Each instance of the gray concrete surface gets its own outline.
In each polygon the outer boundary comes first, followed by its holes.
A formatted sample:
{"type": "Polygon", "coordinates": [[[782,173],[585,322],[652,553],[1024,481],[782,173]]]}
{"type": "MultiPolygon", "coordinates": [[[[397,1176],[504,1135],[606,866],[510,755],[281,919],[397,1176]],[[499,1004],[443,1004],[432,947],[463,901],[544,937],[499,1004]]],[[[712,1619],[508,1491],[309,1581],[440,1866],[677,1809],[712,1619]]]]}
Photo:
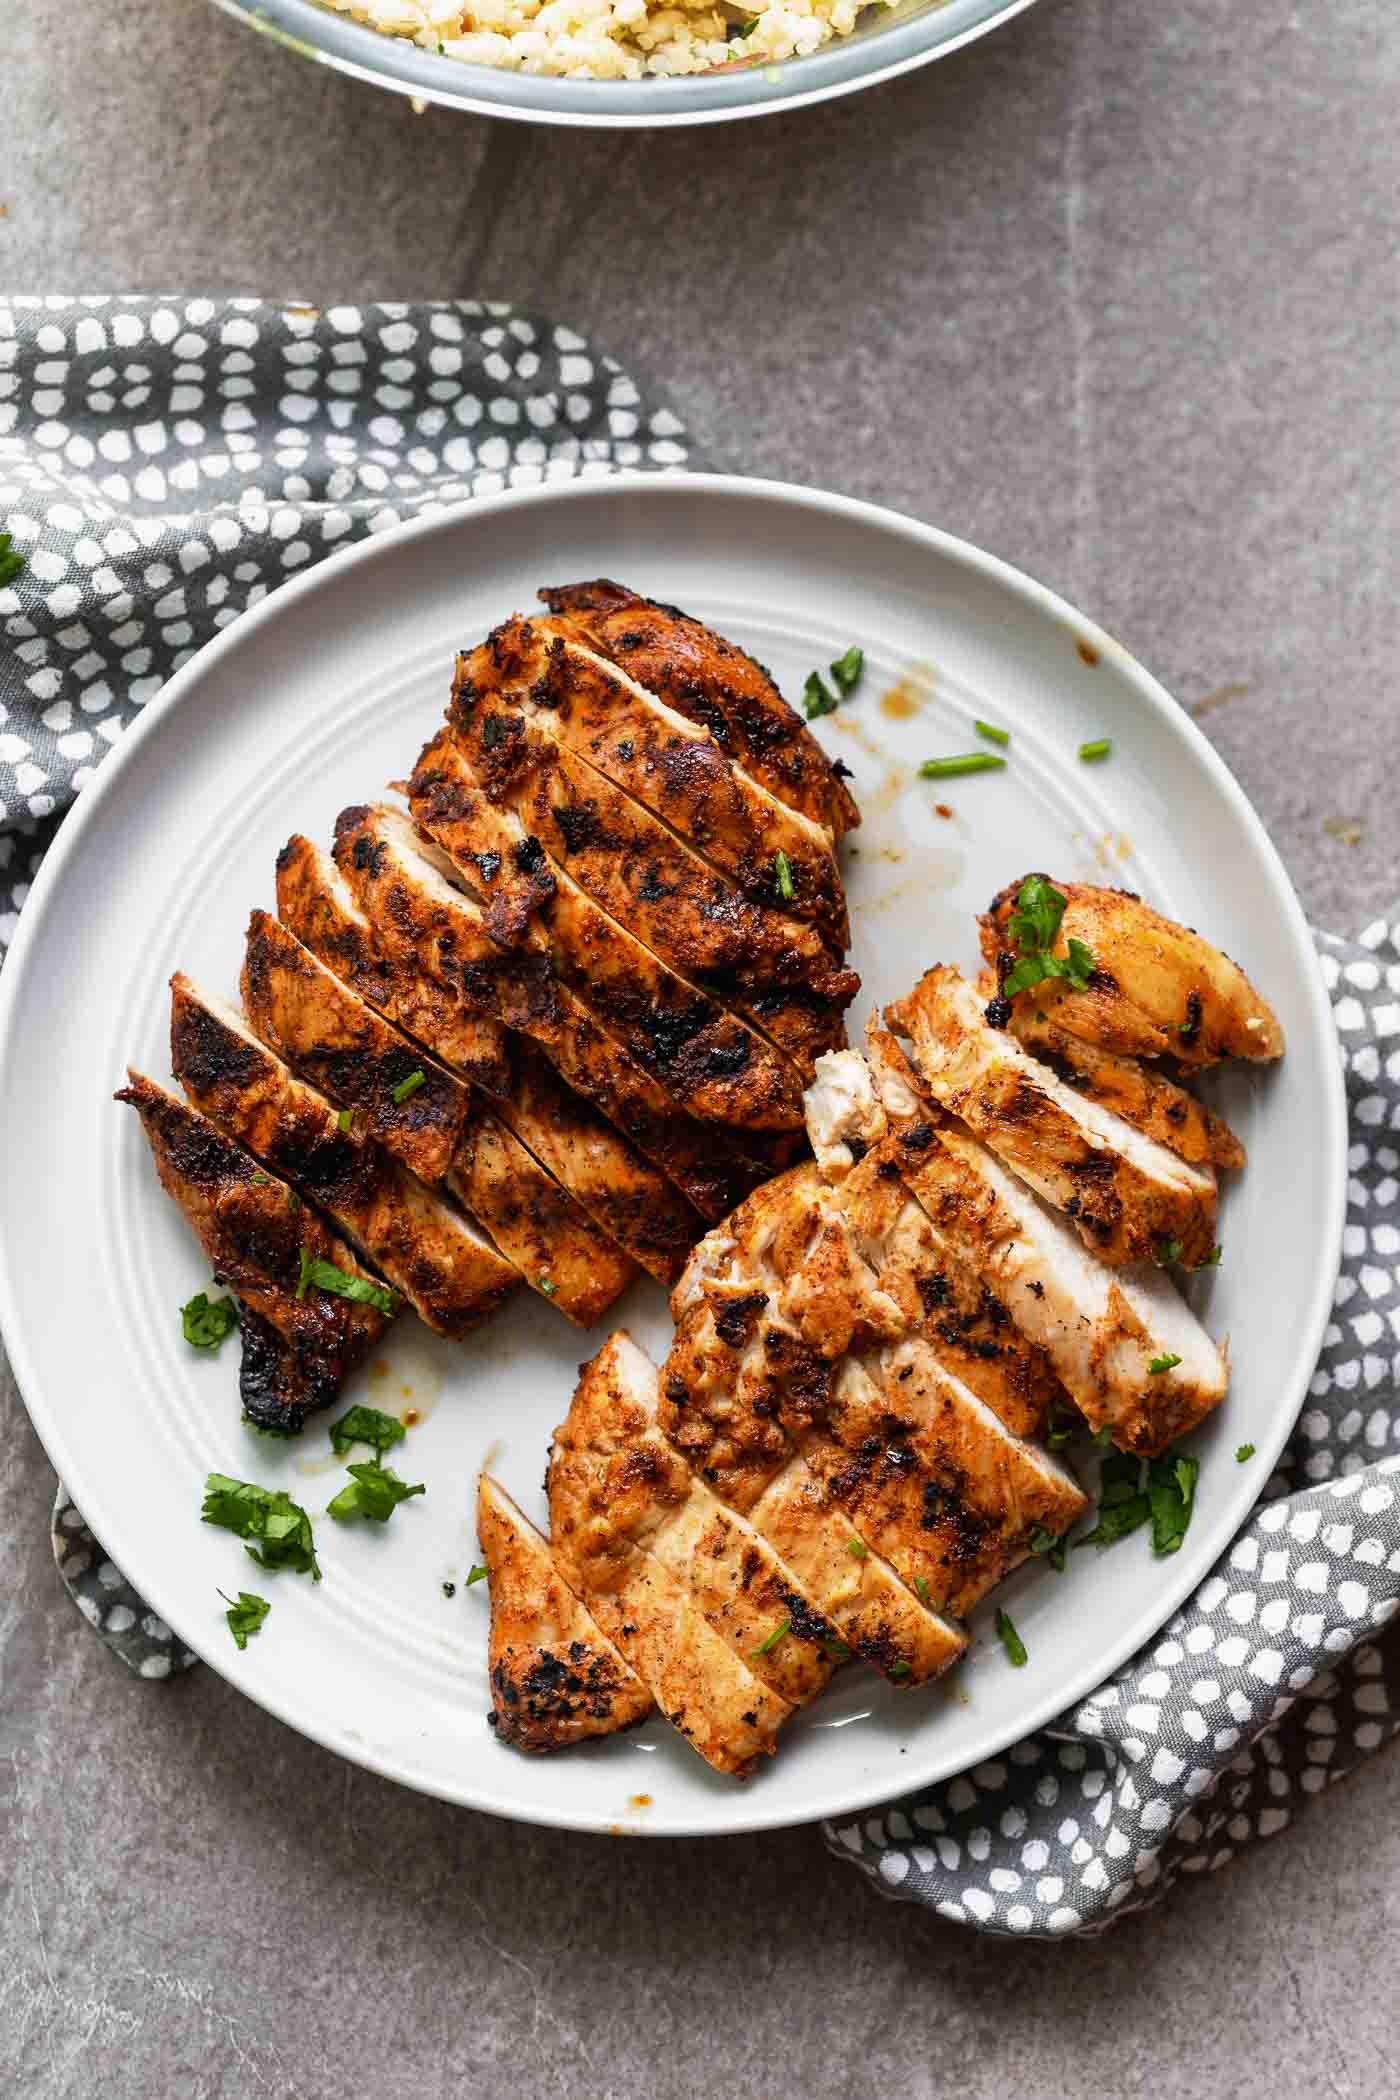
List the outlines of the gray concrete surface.
{"type": "MultiPolygon", "coordinates": [[[[669,390],[719,464],[830,485],[917,512],[1017,560],[1103,619],[1194,707],[1262,811],[1314,916],[1351,928],[1400,895],[1395,821],[1400,225],[1395,118],[1400,29],[1389,3],[1052,0],[972,52],[863,98],[733,131],[621,137],[547,134],[411,110],[269,49],[191,0],[16,0],[4,13],[0,281],[7,289],[242,289],[319,299],[481,293],[532,301],[604,338],[669,390]]],[[[52,1578],[44,1532],[50,1474],[8,1382],[1,1446],[0,2086],[39,2100],[458,2095],[779,2096],[913,2095],[1391,2100],[1400,2087],[1392,1934],[1400,1923],[1400,1759],[1383,1757],[1247,1862],[1090,1946],[997,1945],[878,1901],[807,1834],[655,1848],[521,1831],[398,1793],[301,1742],[204,1672],[165,1692],[134,1684],[85,1632],[52,1578]]]]}

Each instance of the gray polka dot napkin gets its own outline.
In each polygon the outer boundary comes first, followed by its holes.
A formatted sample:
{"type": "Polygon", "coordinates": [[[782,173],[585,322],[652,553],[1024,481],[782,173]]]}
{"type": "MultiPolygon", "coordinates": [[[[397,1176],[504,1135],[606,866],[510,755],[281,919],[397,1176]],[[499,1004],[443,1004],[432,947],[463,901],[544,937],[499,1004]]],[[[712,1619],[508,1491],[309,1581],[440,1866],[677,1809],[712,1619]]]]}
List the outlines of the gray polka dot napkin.
{"type": "MultiPolygon", "coordinates": [[[[682,468],[691,454],[684,428],[614,362],[568,330],[505,306],[467,302],[326,309],[192,298],[0,299],[0,528],[26,566],[0,593],[0,957],[45,846],[102,755],[194,649],[305,564],[421,512],[504,487],[631,467],[682,468]]],[[[1027,1935],[1093,1931],[1159,1898],[1180,1874],[1211,1871],[1289,1823],[1311,1797],[1395,1732],[1400,1646],[1376,1637],[1400,1601],[1400,1265],[1400,926],[1374,925],[1355,946],[1320,938],[1351,1094],[1350,1212],[1335,1314],[1292,1445],[1240,1540],[1151,1648],[1050,1729],[947,1784],[825,1831],[832,1852],[862,1867],[879,1891],[986,1929],[1027,1935]]],[[[140,1675],[164,1680],[194,1660],[133,1592],[61,1489],[52,1524],[57,1566],[83,1615],[140,1675]]]]}

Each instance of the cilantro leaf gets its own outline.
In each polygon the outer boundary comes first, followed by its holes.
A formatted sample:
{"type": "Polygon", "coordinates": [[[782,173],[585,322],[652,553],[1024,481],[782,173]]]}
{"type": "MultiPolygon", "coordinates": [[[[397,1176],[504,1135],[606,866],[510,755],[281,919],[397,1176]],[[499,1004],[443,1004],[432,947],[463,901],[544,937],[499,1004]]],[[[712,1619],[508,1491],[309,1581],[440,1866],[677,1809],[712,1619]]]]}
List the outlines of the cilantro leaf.
{"type": "Polygon", "coordinates": [[[0,531],[0,588],[4,588],[15,581],[27,566],[27,558],[13,548],[12,534],[0,531]]]}
{"type": "Polygon", "coordinates": [[[304,1244],[300,1254],[300,1272],[296,1293],[298,1300],[305,1298],[308,1284],[351,1301],[367,1303],[390,1318],[399,1309],[400,1297],[394,1289],[373,1283],[370,1279],[349,1273],[332,1262],[312,1256],[304,1244]]]}
{"type": "Polygon", "coordinates": [[[1152,1517],[1152,1505],[1142,1483],[1142,1461],[1134,1455],[1113,1450],[1103,1461],[1100,1476],[1098,1519],[1093,1529],[1075,1542],[1076,1548],[1092,1545],[1106,1547],[1137,1530],[1152,1517]]]}
{"type": "Polygon", "coordinates": [[[1153,1358],[1150,1362],[1148,1367],[1150,1375],[1156,1375],[1168,1372],[1180,1364],[1182,1360],[1179,1354],[1167,1352],[1153,1358]]]}
{"type": "Polygon", "coordinates": [[[316,1581],[321,1579],[310,1518],[283,1490],[273,1491],[217,1473],[208,1474],[201,1514],[203,1521],[231,1531],[247,1543],[246,1550],[260,1567],[312,1574],[316,1581]]]}
{"type": "Polygon", "coordinates": [[[427,1082],[427,1072],[421,1067],[416,1069],[392,1089],[391,1099],[395,1105],[401,1105],[422,1087],[427,1082]]]}
{"type": "Polygon", "coordinates": [[[1235,1457],[1237,1463],[1245,1463],[1256,1454],[1256,1445],[1251,1442],[1246,1442],[1237,1447],[1235,1457]]]}
{"type": "Polygon", "coordinates": [[[808,674],[804,687],[804,706],[806,719],[810,721],[835,712],[839,704],[837,697],[829,690],[818,671],[814,670],[808,674]]]}
{"type": "Polygon", "coordinates": [[[854,1557],[862,1560],[868,1557],[869,1550],[863,1541],[855,1537],[853,1537],[847,1541],[847,1551],[854,1557]]]}
{"type": "Polygon", "coordinates": [[[1151,1508],[1154,1552],[1163,1556],[1174,1553],[1180,1548],[1190,1522],[1199,1470],[1199,1460],[1192,1455],[1169,1456],[1151,1461],[1148,1472],[1148,1492],[1151,1508]]]}
{"type": "Polygon", "coordinates": [[[831,663],[829,668],[832,679],[841,697],[846,699],[860,682],[864,668],[864,653],[860,647],[853,645],[840,657],[831,663]]]}
{"type": "Polygon", "coordinates": [[[340,1456],[355,1443],[367,1444],[382,1453],[404,1439],[406,1432],[404,1425],[398,1419],[372,1407],[356,1404],[327,1428],[333,1450],[340,1456]]]}
{"type": "Polygon", "coordinates": [[[1075,990],[1086,990],[1096,967],[1092,952],[1084,942],[1071,936],[1064,958],[1052,953],[1068,900],[1045,876],[1034,874],[1026,877],[1017,895],[1017,903],[1008,920],[1008,931],[1018,950],[1018,958],[999,986],[1002,997],[1008,999],[1049,979],[1063,979],[1075,990]]]}
{"type": "Polygon", "coordinates": [[[471,1568],[465,1583],[465,1587],[470,1587],[483,1580],[487,1580],[488,1572],[486,1567],[475,1563],[471,1568]]]}
{"type": "Polygon", "coordinates": [[[425,1483],[408,1485],[377,1460],[353,1464],[347,1468],[352,1480],[327,1506],[327,1514],[340,1522],[357,1515],[378,1523],[385,1523],[402,1501],[425,1494],[425,1483]]]}
{"type": "Polygon", "coordinates": [[[1042,1526],[1036,1524],[1031,1531],[1030,1548],[1033,1555],[1044,1558],[1050,1566],[1058,1572],[1063,1572],[1067,1564],[1068,1532],[1057,1537],[1042,1526]]]}
{"type": "Polygon", "coordinates": [[[919,1598],[927,1607],[931,1602],[931,1595],[929,1583],[926,1577],[919,1575],[914,1577],[912,1587],[919,1598]]]}
{"type": "Polygon", "coordinates": [[[996,1630],[1011,1664],[1019,1668],[1028,1662],[1028,1654],[1023,1642],[1009,1615],[1004,1610],[999,1608],[996,1615],[996,1630]]]}
{"type": "Polygon", "coordinates": [[[1184,1247],[1181,1239],[1165,1238],[1159,1241],[1154,1251],[1154,1260],[1158,1266],[1166,1267],[1179,1262],[1184,1247]]]}
{"type": "Polygon", "coordinates": [[[778,1645],[791,1630],[791,1619],[785,1619],[777,1625],[760,1646],[751,1651],[754,1657],[760,1657],[769,1653],[778,1645]]]}
{"type": "Polygon", "coordinates": [[[231,1634],[240,1651],[246,1650],[248,1639],[259,1632],[271,1608],[269,1601],[256,1594],[240,1590],[236,1600],[230,1598],[222,1591],[217,1592],[229,1607],[224,1615],[231,1634]]]}
{"type": "Polygon", "coordinates": [[[202,1291],[181,1308],[182,1329],[184,1338],[192,1347],[216,1351],[238,1324],[237,1309],[231,1296],[212,1300],[202,1291]]]}
{"type": "Polygon", "coordinates": [[[795,895],[795,888],[789,858],[782,849],[778,849],[774,856],[774,868],[777,887],[782,898],[786,901],[791,901],[795,895]]]}

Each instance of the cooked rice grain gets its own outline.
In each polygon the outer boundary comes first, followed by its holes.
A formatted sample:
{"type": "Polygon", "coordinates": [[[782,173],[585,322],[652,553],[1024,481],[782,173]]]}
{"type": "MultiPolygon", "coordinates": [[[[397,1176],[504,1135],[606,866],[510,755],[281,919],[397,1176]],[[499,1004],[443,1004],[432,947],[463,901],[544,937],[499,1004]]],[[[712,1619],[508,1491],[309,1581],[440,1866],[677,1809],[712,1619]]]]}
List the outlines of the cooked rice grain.
{"type": "MultiPolygon", "coordinates": [[[[322,0],[322,4],[384,33],[407,38],[423,48],[463,62],[531,73],[609,80],[702,73],[735,61],[778,62],[804,55],[854,28],[863,0],[777,0],[759,13],[748,35],[734,35],[732,21],[712,5],[648,5],[648,0],[477,0],[465,7],[457,0],[322,0]]],[[[877,5],[894,5],[896,0],[874,0],[877,5]]]]}

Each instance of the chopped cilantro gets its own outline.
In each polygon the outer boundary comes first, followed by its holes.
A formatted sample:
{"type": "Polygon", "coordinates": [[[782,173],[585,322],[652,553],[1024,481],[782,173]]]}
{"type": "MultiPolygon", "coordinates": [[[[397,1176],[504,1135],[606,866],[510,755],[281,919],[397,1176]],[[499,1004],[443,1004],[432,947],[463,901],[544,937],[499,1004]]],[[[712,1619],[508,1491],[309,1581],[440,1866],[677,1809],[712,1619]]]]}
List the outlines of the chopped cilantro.
{"type": "Polygon", "coordinates": [[[1142,1461],[1136,1455],[1114,1451],[1105,1458],[1101,1467],[1097,1522],[1093,1529],[1075,1542],[1076,1548],[1090,1545],[1105,1547],[1139,1529],[1152,1516],[1152,1507],[1142,1482],[1142,1461]]]}
{"type": "Polygon", "coordinates": [[[184,1338],[192,1347],[216,1351],[238,1324],[237,1310],[232,1297],[211,1299],[202,1291],[181,1308],[182,1331],[184,1338]]]}
{"type": "Polygon", "coordinates": [[[791,1619],[784,1619],[774,1629],[759,1647],[751,1651],[754,1658],[769,1654],[791,1630],[791,1619]]]}
{"type": "Polygon", "coordinates": [[[978,718],[974,719],[974,728],[981,736],[1002,747],[1009,745],[1010,739],[1009,731],[978,718]]]}
{"type": "Polygon", "coordinates": [[[1165,1373],[1179,1365],[1182,1360],[1179,1354],[1168,1352],[1151,1359],[1148,1368],[1150,1374],[1155,1375],[1165,1373]]]}
{"type": "Polygon", "coordinates": [[[869,1549],[861,1539],[854,1537],[847,1541],[847,1551],[854,1557],[862,1560],[868,1556],[869,1549]]]}
{"type": "Polygon", "coordinates": [[[224,1615],[231,1634],[239,1650],[246,1650],[248,1639],[259,1632],[271,1608],[269,1601],[254,1593],[240,1591],[236,1600],[229,1598],[221,1589],[218,1593],[229,1607],[224,1615]]]}
{"type": "Polygon", "coordinates": [[[912,1586],[919,1598],[926,1606],[930,1604],[931,1596],[929,1584],[926,1577],[919,1575],[914,1578],[912,1586]]]}
{"type": "Polygon", "coordinates": [[[351,1301],[368,1304],[391,1318],[400,1304],[399,1294],[390,1288],[373,1283],[370,1279],[351,1274],[332,1262],[312,1256],[303,1244],[300,1257],[300,1271],[296,1294],[297,1299],[304,1299],[308,1284],[351,1301]]]}
{"type": "Polygon", "coordinates": [[[1035,1525],[1032,1530],[1030,1541],[1030,1549],[1033,1555],[1044,1558],[1050,1566],[1058,1572],[1063,1572],[1066,1566],[1068,1543],[1068,1533],[1056,1536],[1040,1525],[1035,1525]]]}
{"type": "Polygon", "coordinates": [[[423,1068],[418,1068],[393,1088],[391,1098],[395,1105],[401,1105],[420,1089],[426,1083],[427,1075],[423,1068]]]}
{"type": "Polygon", "coordinates": [[[1183,1242],[1178,1239],[1167,1238],[1159,1241],[1154,1252],[1154,1260],[1158,1266],[1169,1266],[1179,1262],[1183,1251],[1183,1242]]]}
{"type": "Polygon", "coordinates": [[[864,654],[860,647],[853,645],[840,657],[832,662],[829,667],[831,676],[841,697],[846,699],[860,682],[864,668],[864,654]]]}
{"type": "Polygon", "coordinates": [[[1256,1454],[1256,1445],[1252,1442],[1246,1442],[1237,1447],[1235,1457],[1237,1463],[1245,1463],[1256,1454]]]}
{"type": "Polygon", "coordinates": [[[546,1296],[552,1297],[557,1292],[557,1284],[549,1278],[540,1277],[537,1281],[537,1289],[546,1296]]]}
{"type": "Polygon", "coordinates": [[[837,697],[829,690],[818,671],[814,670],[808,674],[804,687],[804,706],[806,719],[810,721],[835,712],[839,704],[837,697]]]}
{"type": "Polygon", "coordinates": [[[1029,1658],[1022,1640],[1009,1615],[1005,1610],[999,1608],[996,1615],[996,1630],[1011,1664],[1018,1668],[1024,1666],[1029,1658]]]}
{"type": "Polygon", "coordinates": [[[1199,1460],[1192,1455],[1168,1456],[1152,1460],[1148,1470],[1148,1495],[1151,1507],[1154,1552],[1163,1556],[1175,1553],[1181,1545],[1190,1522],[1199,1470],[1199,1460]]]}
{"type": "Polygon", "coordinates": [[[386,1523],[399,1503],[426,1493],[425,1483],[408,1485],[376,1457],[373,1461],[352,1464],[347,1468],[352,1481],[337,1494],[327,1506],[327,1514],[341,1522],[357,1514],[373,1522],[386,1523]]]}
{"type": "Polygon", "coordinates": [[[246,1550],[259,1565],[270,1570],[286,1569],[320,1578],[310,1517],[283,1491],[273,1491],[216,1473],[208,1474],[201,1514],[203,1522],[230,1530],[247,1543],[246,1550]]]}
{"type": "Polygon", "coordinates": [[[911,1664],[906,1660],[900,1659],[889,1665],[886,1675],[891,1679],[896,1681],[907,1677],[911,1671],[911,1664]]]}
{"type": "Polygon", "coordinates": [[[1211,1254],[1198,1264],[1193,1265],[1193,1272],[1197,1272],[1214,1267],[1218,1267],[1222,1261],[1223,1249],[1218,1243],[1212,1250],[1211,1254]]]}
{"type": "Polygon", "coordinates": [[[0,588],[6,587],[15,581],[27,566],[26,557],[13,548],[12,534],[0,531],[0,588]]]}
{"type": "Polygon", "coordinates": [[[339,1456],[356,1443],[366,1444],[382,1453],[404,1439],[406,1432],[403,1424],[396,1418],[374,1407],[355,1405],[328,1427],[328,1434],[334,1450],[339,1456]]]}
{"type": "Polygon", "coordinates": [[[1025,879],[1018,893],[1016,908],[1009,916],[1008,931],[1017,948],[1018,959],[1000,985],[1001,996],[1008,1000],[1050,978],[1067,980],[1074,990],[1085,990],[1095,969],[1094,956],[1085,943],[1071,936],[1065,958],[1052,952],[1068,900],[1044,875],[1032,874],[1025,879]]]}
{"type": "Polygon", "coordinates": [[[479,1564],[473,1564],[465,1581],[465,1587],[470,1587],[488,1578],[488,1571],[486,1567],[479,1564]]]}
{"type": "Polygon", "coordinates": [[[1101,738],[1080,744],[1078,755],[1081,762],[1091,763],[1106,759],[1112,752],[1112,740],[1107,738],[1101,738]]]}
{"type": "Polygon", "coordinates": [[[353,1118],[353,1110],[347,1107],[340,1110],[337,1117],[337,1123],[338,1131],[342,1134],[349,1134],[352,1128],[353,1118]]]}
{"type": "Polygon", "coordinates": [[[785,901],[791,901],[795,894],[795,890],[790,862],[785,852],[781,848],[774,854],[774,869],[777,886],[780,894],[785,901]]]}

